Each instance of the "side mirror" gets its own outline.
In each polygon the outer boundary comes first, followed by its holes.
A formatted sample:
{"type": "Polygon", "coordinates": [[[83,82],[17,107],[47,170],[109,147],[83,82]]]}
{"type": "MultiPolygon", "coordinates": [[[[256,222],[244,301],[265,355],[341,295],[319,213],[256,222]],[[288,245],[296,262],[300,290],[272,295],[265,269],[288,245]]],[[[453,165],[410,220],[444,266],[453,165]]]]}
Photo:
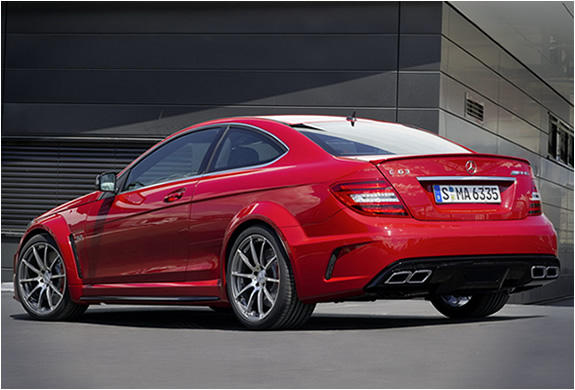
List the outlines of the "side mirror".
{"type": "Polygon", "coordinates": [[[107,172],[101,174],[96,177],[96,181],[95,186],[98,191],[109,192],[116,193],[117,188],[116,187],[116,174],[112,172],[107,172]]]}

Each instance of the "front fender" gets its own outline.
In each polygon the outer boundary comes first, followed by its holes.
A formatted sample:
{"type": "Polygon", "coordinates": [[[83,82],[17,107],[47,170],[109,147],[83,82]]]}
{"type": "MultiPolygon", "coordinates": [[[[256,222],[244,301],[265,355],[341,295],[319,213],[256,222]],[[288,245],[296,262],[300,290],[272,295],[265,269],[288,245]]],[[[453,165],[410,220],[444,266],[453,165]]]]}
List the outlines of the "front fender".
{"type": "Polygon", "coordinates": [[[14,259],[14,273],[17,270],[16,265],[20,252],[27,241],[36,235],[44,233],[49,235],[55,242],[64,261],[70,294],[72,300],[76,301],[80,298],[82,282],[80,278],[75,255],[70,240],[71,233],[68,225],[64,217],[59,214],[53,214],[37,222],[32,224],[27,230],[22,238],[17,252],[14,259]]]}

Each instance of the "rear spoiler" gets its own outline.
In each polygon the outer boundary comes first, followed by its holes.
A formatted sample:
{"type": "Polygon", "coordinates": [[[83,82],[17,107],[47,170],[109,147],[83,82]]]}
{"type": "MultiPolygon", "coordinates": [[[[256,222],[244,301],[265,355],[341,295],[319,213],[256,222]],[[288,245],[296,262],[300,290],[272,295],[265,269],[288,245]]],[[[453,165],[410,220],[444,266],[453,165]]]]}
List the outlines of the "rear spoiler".
{"type": "Polygon", "coordinates": [[[439,154],[417,155],[401,155],[379,156],[365,156],[351,157],[358,159],[370,162],[374,164],[379,164],[388,161],[395,161],[400,160],[407,159],[414,160],[412,159],[430,158],[453,157],[457,157],[470,158],[470,159],[483,157],[490,158],[496,158],[509,159],[519,161],[531,165],[529,161],[526,159],[518,157],[501,155],[493,154],[471,153],[457,153],[453,154],[439,154]]]}

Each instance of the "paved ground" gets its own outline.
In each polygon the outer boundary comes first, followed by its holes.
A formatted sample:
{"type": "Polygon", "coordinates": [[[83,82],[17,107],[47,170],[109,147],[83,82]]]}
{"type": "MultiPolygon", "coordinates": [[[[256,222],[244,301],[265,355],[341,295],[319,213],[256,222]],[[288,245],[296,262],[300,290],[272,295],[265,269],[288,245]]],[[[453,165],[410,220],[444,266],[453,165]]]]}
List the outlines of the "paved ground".
{"type": "Polygon", "coordinates": [[[2,292],[2,388],[337,388],[574,388],[574,353],[573,301],[553,306],[508,305],[497,315],[484,321],[456,322],[442,318],[426,301],[380,301],[376,303],[321,304],[305,328],[297,331],[257,332],[243,330],[231,316],[214,313],[204,308],[166,308],[97,306],[89,309],[79,322],[61,323],[42,323],[29,320],[8,292],[2,292]]]}

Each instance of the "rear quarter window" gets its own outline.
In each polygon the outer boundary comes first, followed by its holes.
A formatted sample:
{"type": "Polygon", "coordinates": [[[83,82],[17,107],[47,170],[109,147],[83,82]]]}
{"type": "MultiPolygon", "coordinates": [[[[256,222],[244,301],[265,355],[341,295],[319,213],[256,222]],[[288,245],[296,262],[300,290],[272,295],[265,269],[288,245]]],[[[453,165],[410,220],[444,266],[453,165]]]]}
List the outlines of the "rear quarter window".
{"type": "Polygon", "coordinates": [[[225,135],[216,153],[210,172],[229,170],[244,167],[262,165],[271,162],[284,154],[287,150],[285,147],[270,137],[258,131],[242,128],[232,127],[225,135]]]}

